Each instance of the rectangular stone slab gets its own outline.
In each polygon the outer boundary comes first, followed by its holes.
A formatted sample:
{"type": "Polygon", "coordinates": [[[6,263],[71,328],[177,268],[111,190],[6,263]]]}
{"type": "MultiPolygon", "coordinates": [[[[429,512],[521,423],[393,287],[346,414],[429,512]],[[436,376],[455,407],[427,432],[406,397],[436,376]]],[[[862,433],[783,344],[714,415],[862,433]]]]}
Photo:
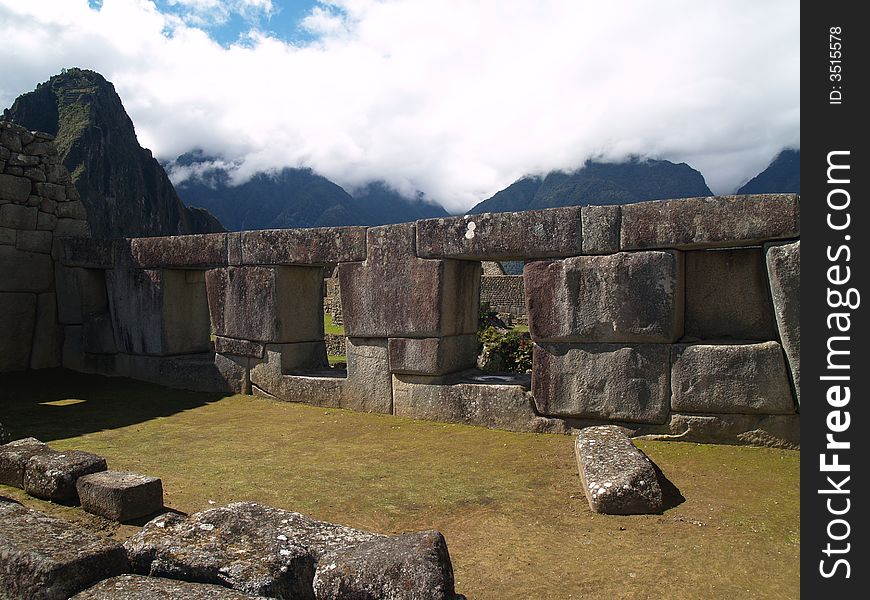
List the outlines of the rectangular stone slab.
{"type": "Polygon", "coordinates": [[[466,260],[522,260],[529,258],[561,257],[582,254],[581,207],[567,207],[543,210],[502,213],[488,213],[433,219],[420,220],[416,222],[416,240],[417,255],[422,258],[448,258],[466,260]]]}
{"type": "Polygon", "coordinates": [[[788,244],[766,246],[766,260],[768,277],[778,333],[791,371],[798,407],[800,405],[800,241],[788,244]]]}
{"type": "Polygon", "coordinates": [[[787,414],[795,412],[795,405],[788,378],[782,348],[776,341],[754,344],[716,345],[677,345],[673,347],[672,394],[671,408],[676,412],[699,413],[787,414]]]}
{"type": "Polygon", "coordinates": [[[428,375],[440,375],[474,368],[477,357],[478,342],[475,334],[435,338],[389,338],[389,368],[392,373],[428,375]]]}
{"type": "Polygon", "coordinates": [[[162,483],[159,478],[134,473],[113,471],[104,471],[80,477],[77,481],[76,487],[82,508],[88,512],[119,522],[127,521],[155,513],[163,507],[163,492],[162,483]]]}
{"type": "Polygon", "coordinates": [[[663,423],[667,417],[670,397],[670,346],[662,344],[634,345],[604,344],[549,344],[535,346],[533,353],[532,393],[539,413],[543,415],[647,423],[663,423]]]}
{"type": "Polygon", "coordinates": [[[107,470],[107,464],[105,459],[92,453],[74,450],[60,452],[38,453],[30,457],[26,464],[24,478],[24,490],[30,495],[42,499],[65,503],[78,502],[78,497],[76,486],[77,481],[80,477],[93,473],[107,470]]]}
{"type": "Polygon", "coordinates": [[[204,234],[161,237],[135,238],[130,240],[131,266],[138,268],[197,268],[201,269],[227,265],[227,234],[223,233],[204,234]]]}
{"type": "Polygon", "coordinates": [[[242,232],[241,239],[241,263],[248,265],[323,265],[364,260],[366,255],[366,227],[335,227],[333,228],[308,228],[252,231],[242,232]]]}
{"type": "Polygon", "coordinates": [[[620,233],[621,207],[617,205],[610,205],[606,206],[582,206],[581,214],[583,237],[583,254],[607,254],[619,251],[620,245],[620,233]]]}
{"type": "Polygon", "coordinates": [[[122,544],[102,536],[97,536],[88,530],[13,503],[0,501],[0,598],[24,598],[38,600],[64,600],[101,580],[123,573],[128,570],[126,555],[122,544]]]}
{"type": "Polygon", "coordinates": [[[621,231],[621,250],[662,248],[688,249],[755,245],[774,240],[796,238],[800,236],[800,217],[799,196],[791,193],[741,196],[720,196],[644,202],[622,206],[621,231]]]}
{"type": "Polygon", "coordinates": [[[535,342],[641,343],[664,343],[676,341],[683,335],[684,282],[682,253],[670,251],[651,251],[594,256],[583,256],[554,261],[538,261],[527,263],[523,273],[530,332],[535,342]]]}

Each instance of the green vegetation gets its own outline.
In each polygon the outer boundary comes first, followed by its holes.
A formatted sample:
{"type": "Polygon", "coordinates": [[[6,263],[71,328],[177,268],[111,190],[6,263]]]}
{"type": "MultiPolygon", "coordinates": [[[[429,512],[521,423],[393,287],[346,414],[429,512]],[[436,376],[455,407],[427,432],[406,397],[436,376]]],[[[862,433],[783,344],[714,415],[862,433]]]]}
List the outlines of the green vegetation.
{"type": "Polygon", "coordinates": [[[332,315],[328,313],[324,313],[324,333],[330,335],[338,335],[342,336],[345,335],[344,329],[342,325],[337,325],[333,323],[332,315]]]}
{"type": "Polygon", "coordinates": [[[483,329],[478,330],[478,340],[481,347],[500,356],[500,371],[524,373],[532,369],[532,351],[533,345],[528,333],[524,334],[520,333],[516,329],[503,333],[494,327],[490,326],[483,329]]]}
{"type": "Polygon", "coordinates": [[[340,355],[328,354],[328,362],[330,366],[334,366],[338,362],[346,363],[346,355],[340,355]]]}
{"type": "MultiPolygon", "coordinates": [[[[84,449],[106,456],[111,468],[162,476],[167,507],[189,513],[236,500],[254,500],[327,520],[388,533],[435,528],[446,534],[459,592],[480,599],[651,598],[685,599],[794,598],[799,596],[799,452],[786,450],[644,441],[638,443],[686,497],[685,501],[657,515],[623,517],[594,515],[588,508],[578,475],[571,436],[521,434],[307,406],[252,397],[189,393],[127,380],[56,371],[0,375],[0,402],[4,424],[23,435],[33,435],[60,449],[84,449]]],[[[138,529],[132,525],[117,526],[79,510],[31,499],[18,490],[0,486],[0,494],[124,539],[138,529]]]]}

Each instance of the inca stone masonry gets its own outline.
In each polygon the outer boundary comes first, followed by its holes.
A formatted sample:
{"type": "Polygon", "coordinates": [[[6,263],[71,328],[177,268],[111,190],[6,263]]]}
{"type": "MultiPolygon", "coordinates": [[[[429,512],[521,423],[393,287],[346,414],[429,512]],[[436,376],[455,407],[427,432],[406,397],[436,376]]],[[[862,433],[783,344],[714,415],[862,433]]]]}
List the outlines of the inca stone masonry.
{"type": "Polygon", "coordinates": [[[564,432],[590,424],[618,423],[637,433],[682,439],[794,446],[799,445],[799,198],[794,195],[728,196],[658,201],[621,206],[593,206],[424,220],[402,225],[259,231],[103,241],[88,238],[84,211],[48,137],[3,122],[0,150],[0,371],[57,367],[112,376],[125,376],[190,390],[251,393],[283,400],[522,431],[564,432]],[[526,310],[535,347],[531,378],[486,375],[474,370],[482,261],[523,259],[526,310]],[[323,329],[323,275],[337,266],[341,290],[341,310],[347,337],[347,370],[328,368],[323,329]]]}

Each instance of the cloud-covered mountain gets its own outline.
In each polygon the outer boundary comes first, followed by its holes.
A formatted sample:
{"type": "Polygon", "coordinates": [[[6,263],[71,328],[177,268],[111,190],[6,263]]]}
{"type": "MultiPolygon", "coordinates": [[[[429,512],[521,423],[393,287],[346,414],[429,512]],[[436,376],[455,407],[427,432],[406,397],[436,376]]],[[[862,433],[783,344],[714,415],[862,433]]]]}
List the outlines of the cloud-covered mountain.
{"type": "Polygon", "coordinates": [[[773,193],[800,193],[800,150],[786,149],[779,153],[767,168],[750,180],[737,191],[738,194],[773,193]]]}

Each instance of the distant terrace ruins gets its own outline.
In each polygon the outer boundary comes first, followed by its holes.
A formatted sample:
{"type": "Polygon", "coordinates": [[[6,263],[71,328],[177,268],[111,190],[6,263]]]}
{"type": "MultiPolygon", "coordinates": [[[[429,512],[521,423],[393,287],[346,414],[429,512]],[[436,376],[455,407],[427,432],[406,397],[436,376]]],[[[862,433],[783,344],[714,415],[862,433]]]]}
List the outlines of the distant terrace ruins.
{"type": "Polygon", "coordinates": [[[97,240],[87,237],[83,210],[48,138],[4,122],[0,128],[0,371],[58,367],[110,376],[124,376],[190,390],[248,393],[317,405],[522,431],[565,432],[590,424],[619,423],[633,432],[687,440],[799,446],[799,197],[794,195],[725,196],[656,201],[620,206],[589,206],[423,220],[400,225],[254,231],[155,238],[97,240]],[[532,377],[485,374],[475,370],[482,261],[524,260],[525,309],[534,346],[532,377]],[[337,267],[341,310],[347,338],[347,370],[328,367],[323,325],[323,274],[337,267]]]}

